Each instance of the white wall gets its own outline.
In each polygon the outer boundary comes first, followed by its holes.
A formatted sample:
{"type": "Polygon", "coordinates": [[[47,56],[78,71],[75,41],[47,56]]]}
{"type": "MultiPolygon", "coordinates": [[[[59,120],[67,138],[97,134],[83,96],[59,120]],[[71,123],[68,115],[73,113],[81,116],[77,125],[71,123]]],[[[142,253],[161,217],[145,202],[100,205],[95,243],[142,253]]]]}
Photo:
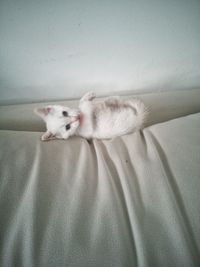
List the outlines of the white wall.
{"type": "Polygon", "coordinates": [[[0,103],[12,103],[42,100],[79,97],[85,91],[93,89],[99,94],[111,94],[118,91],[123,93],[130,90],[141,91],[182,89],[200,86],[200,0],[194,0],[76,0],[0,0],[0,103]]]}

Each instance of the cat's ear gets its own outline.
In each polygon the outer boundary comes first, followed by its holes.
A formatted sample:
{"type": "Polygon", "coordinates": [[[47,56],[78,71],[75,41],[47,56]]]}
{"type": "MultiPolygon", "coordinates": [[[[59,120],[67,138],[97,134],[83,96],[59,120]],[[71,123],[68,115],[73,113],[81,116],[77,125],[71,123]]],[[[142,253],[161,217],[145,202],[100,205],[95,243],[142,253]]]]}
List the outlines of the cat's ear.
{"type": "Polygon", "coordinates": [[[50,132],[51,131],[47,131],[41,136],[41,140],[43,141],[47,141],[51,140],[56,139],[55,135],[50,132]]]}
{"type": "Polygon", "coordinates": [[[50,106],[45,106],[47,107],[43,107],[34,109],[34,112],[39,116],[44,119],[45,119],[46,116],[52,111],[52,107],[50,106]]]}

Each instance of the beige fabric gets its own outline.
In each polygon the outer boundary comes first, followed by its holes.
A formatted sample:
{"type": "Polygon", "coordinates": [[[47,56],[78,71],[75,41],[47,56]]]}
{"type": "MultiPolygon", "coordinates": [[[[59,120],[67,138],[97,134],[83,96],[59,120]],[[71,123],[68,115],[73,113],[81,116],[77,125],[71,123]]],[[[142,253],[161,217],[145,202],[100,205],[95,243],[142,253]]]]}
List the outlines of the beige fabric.
{"type": "MultiPolygon", "coordinates": [[[[149,119],[146,126],[152,125],[159,122],[163,122],[172,119],[190,114],[200,112],[200,89],[193,89],[189,90],[185,90],[169,92],[151,93],[142,95],[138,95],[145,103],[150,109],[150,114],[149,119]]],[[[77,107],[79,101],[60,101],[58,102],[38,103],[32,104],[18,105],[0,106],[0,129],[7,130],[35,131],[45,131],[45,125],[42,120],[33,113],[34,108],[49,104],[60,104],[69,106],[73,107],[77,107]]],[[[130,98],[135,96],[131,95],[129,96],[124,96],[124,98],[130,98]]]]}
{"type": "Polygon", "coordinates": [[[140,267],[199,266],[200,234],[200,133],[200,113],[155,125],[137,133],[106,141],[93,140],[90,145],[86,140],[77,137],[64,141],[39,142],[41,133],[33,132],[0,131],[0,262],[0,266],[5,267],[19,266],[23,267],[35,266],[39,267],[90,266],[140,267]]]}

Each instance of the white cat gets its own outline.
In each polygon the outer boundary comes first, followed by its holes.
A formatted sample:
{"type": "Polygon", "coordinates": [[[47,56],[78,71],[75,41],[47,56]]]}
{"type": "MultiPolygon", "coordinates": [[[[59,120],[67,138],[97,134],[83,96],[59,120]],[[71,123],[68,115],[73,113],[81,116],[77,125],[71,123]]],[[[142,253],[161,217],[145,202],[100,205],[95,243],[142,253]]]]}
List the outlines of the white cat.
{"type": "Polygon", "coordinates": [[[118,97],[110,97],[103,101],[92,101],[95,97],[95,93],[89,92],[81,98],[78,109],[74,109],[57,105],[53,105],[42,108],[38,108],[34,111],[46,122],[47,131],[41,136],[41,140],[62,139],[66,139],[71,136],[76,135],[89,139],[93,138],[102,139],[108,139],[134,132],[142,128],[148,114],[147,109],[142,101],[138,99],[127,100],[123,100],[118,97]]]}

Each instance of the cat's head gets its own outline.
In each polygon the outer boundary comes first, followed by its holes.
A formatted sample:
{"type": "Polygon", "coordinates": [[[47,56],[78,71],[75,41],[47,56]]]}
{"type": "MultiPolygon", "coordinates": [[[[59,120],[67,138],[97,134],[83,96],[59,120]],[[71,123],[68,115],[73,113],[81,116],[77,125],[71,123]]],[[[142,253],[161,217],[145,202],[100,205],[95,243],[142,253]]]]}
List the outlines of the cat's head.
{"type": "Polygon", "coordinates": [[[43,141],[55,139],[67,139],[68,137],[73,135],[80,124],[80,119],[81,115],[79,110],[61,106],[57,105],[50,105],[52,106],[47,106],[40,108],[38,108],[34,110],[37,115],[38,115],[45,121],[47,130],[42,136],[41,139],[43,141]]]}

